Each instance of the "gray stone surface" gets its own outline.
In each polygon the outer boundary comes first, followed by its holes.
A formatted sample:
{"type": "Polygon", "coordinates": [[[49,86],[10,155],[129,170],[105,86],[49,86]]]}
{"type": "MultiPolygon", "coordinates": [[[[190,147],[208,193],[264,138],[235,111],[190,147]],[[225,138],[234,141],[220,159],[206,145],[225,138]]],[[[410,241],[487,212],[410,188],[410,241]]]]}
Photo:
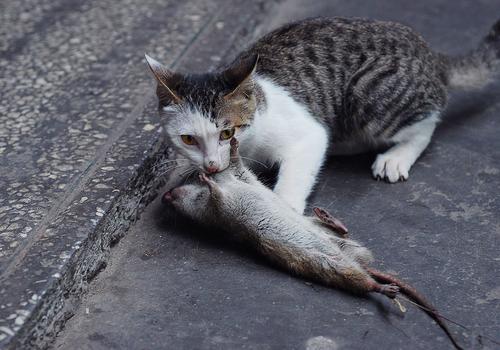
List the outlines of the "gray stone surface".
{"type": "Polygon", "coordinates": [[[213,67],[228,51],[233,52],[254,29],[260,15],[268,6],[259,1],[244,5],[242,1],[114,1],[24,1],[0,3],[0,89],[2,100],[0,107],[0,348],[44,347],[68,317],[88,283],[105,264],[109,247],[122,237],[130,224],[154,194],[167,152],[157,115],[152,82],[143,58],[145,52],[179,69],[207,69],[213,67]]]}
{"type": "MultiPolygon", "coordinates": [[[[419,310],[409,304],[407,313],[402,315],[387,301],[376,296],[360,298],[303,281],[274,268],[243,246],[218,232],[210,232],[181,220],[155,201],[115,249],[109,265],[95,280],[89,293],[54,345],[55,349],[431,349],[451,348],[442,332],[419,310]]],[[[408,182],[392,185],[373,181],[368,170],[375,155],[331,158],[310,202],[329,208],[349,226],[352,236],[373,249],[379,268],[395,273],[413,284],[433,302],[443,314],[467,326],[467,330],[450,325],[458,340],[468,348],[493,349],[499,347],[500,279],[499,258],[500,214],[500,84],[496,83],[483,92],[456,94],[430,147],[416,164],[408,182]]],[[[474,46],[500,14],[499,0],[471,1],[434,1],[404,2],[384,0],[375,2],[355,1],[318,1],[293,0],[284,2],[272,15],[267,27],[272,27],[290,19],[316,15],[366,16],[405,22],[420,31],[435,49],[450,53],[460,53],[474,46]]]]}

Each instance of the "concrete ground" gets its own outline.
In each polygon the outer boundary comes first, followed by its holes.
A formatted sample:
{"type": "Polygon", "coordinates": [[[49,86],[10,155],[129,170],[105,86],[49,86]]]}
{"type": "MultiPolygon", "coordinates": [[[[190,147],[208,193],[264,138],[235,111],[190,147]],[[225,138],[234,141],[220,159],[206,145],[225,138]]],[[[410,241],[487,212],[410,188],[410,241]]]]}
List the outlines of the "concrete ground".
{"type": "MultiPolygon", "coordinates": [[[[108,267],[96,277],[75,316],[71,318],[53,346],[57,349],[373,349],[443,349],[451,348],[443,333],[421,311],[406,303],[408,311],[403,315],[388,301],[377,296],[361,298],[294,278],[270,265],[243,246],[218,232],[211,232],[179,219],[155,200],[126,237],[115,246],[108,267]]],[[[500,84],[496,83],[483,92],[455,94],[431,145],[414,167],[408,182],[391,185],[371,180],[369,169],[375,155],[331,158],[309,203],[327,207],[348,226],[353,237],[366,244],[375,253],[378,267],[397,274],[414,285],[435,304],[442,314],[465,325],[467,329],[449,325],[459,342],[469,349],[498,349],[500,338],[500,271],[499,267],[500,205],[500,84]]],[[[385,0],[376,2],[354,1],[318,1],[292,0],[283,2],[270,17],[269,28],[291,19],[315,15],[363,16],[400,21],[413,26],[438,50],[449,53],[460,53],[474,46],[500,14],[500,0],[403,2],[385,0]]]]}
{"type": "Polygon", "coordinates": [[[45,348],[71,314],[88,283],[104,266],[111,246],[120,239],[143,208],[154,198],[160,176],[165,170],[161,163],[169,155],[157,114],[157,106],[152,77],[144,59],[145,51],[176,70],[211,69],[223,58],[241,49],[259,26],[259,21],[275,1],[217,0],[126,0],[21,0],[0,2],[0,345],[0,349],[45,348]]]}

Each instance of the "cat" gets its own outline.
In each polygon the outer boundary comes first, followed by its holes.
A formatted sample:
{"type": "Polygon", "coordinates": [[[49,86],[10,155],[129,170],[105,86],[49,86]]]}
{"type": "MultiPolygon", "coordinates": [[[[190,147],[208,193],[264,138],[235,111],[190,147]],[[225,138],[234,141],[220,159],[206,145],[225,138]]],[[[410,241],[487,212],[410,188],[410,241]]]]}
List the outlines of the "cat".
{"type": "Polygon", "coordinates": [[[372,167],[373,177],[393,183],[408,179],[410,169],[428,144],[447,102],[448,92],[452,87],[470,89],[484,86],[498,73],[500,66],[500,19],[475,50],[461,57],[449,57],[431,50],[422,37],[408,27],[397,23],[355,18],[313,18],[285,25],[264,36],[238,55],[232,63],[213,72],[202,74],[182,74],[173,72],[146,54],[146,60],[156,79],[160,115],[170,142],[186,168],[217,174],[229,165],[230,138],[237,137],[241,144],[240,153],[250,163],[279,164],[279,172],[274,191],[300,214],[304,211],[307,198],[312,190],[327,154],[352,154],[385,147],[386,151],[377,155],[372,167]]]}

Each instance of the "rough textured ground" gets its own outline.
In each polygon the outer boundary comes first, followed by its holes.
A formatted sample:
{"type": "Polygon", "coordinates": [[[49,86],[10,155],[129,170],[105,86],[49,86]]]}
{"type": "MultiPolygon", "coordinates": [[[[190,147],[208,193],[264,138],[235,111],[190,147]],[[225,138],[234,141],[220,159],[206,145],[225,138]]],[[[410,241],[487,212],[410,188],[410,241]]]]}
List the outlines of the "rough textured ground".
{"type": "MultiPolygon", "coordinates": [[[[360,349],[382,348],[417,349],[449,348],[449,344],[439,329],[420,311],[407,304],[408,312],[403,316],[389,303],[379,297],[359,298],[302,281],[273,268],[241,246],[216,232],[209,232],[168,216],[164,208],[154,202],[125,239],[116,246],[110,265],[96,279],[87,298],[54,345],[56,349],[360,349]]],[[[500,273],[498,252],[500,225],[500,85],[496,83],[483,92],[455,95],[432,144],[415,166],[408,182],[394,185],[374,182],[368,171],[374,155],[336,158],[330,160],[311,202],[329,208],[348,225],[353,236],[371,248],[378,259],[378,266],[410,281],[432,300],[443,314],[466,325],[469,329],[451,326],[459,341],[470,348],[487,349],[499,348],[487,337],[499,338],[500,273]]],[[[449,53],[459,53],[473,47],[499,15],[500,1],[426,1],[412,2],[384,1],[370,2],[350,1],[284,2],[272,18],[270,28],[289,19],[315,15],[365,16],[400,21],[412,25],[437,49],[449,53]]]]}
{"type": "Polygon", "coordinates": [[[28,345],[43,347],[72,313],[73,305],[94,275],[104,266],[109,247],[125,234],[127,228],[154,193],[154,177],[163,171],[159,163],[166,153],[157,116],[152,80],[143,57],[145,52],[178,69],[208,69],[216,65],[227,52],[234,52],[233,46],[241,47],[246,36],[252,34],[259,19],[268,6],[262,2],[196,0],[184,1],[91,1],[69,0],[39,1],[3,1],[0,5],[0,338],[0,348],[14,348],[28,345]]]}

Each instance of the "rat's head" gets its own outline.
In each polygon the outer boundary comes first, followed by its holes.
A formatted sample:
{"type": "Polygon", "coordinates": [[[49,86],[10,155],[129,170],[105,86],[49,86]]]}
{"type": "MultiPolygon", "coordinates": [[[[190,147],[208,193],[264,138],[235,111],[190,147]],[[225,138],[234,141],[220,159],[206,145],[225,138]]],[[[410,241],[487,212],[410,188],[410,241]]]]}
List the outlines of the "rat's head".
{"type": "Polygon", "coordinates": [[[172,72],[155,60],[146,55],[147,61],[157,81],[157,92],[160,114],[167,134],[173,146],[180,155],[188,159],[193,166],[207,173],[217,173],[228,167],[229,161],[230,140],[235,136],[241,135],[252,122],[257,108],[257,95],[253,77],[257,62],[259,56],[253,55],[237,61],[226,69],[219,72],[199,75],[185,75],[172,72]]]}
{"type": "Polygon", "coordinates": [[[175,210],[196,221],[203,222],[212,217],[213,208],[210,199],[210,192],[208,187],[201,183],[195,183],[191,184],[188,184],[177,187],[165,193],[162,198],[163,202],[173,206],[175,210]]]}

